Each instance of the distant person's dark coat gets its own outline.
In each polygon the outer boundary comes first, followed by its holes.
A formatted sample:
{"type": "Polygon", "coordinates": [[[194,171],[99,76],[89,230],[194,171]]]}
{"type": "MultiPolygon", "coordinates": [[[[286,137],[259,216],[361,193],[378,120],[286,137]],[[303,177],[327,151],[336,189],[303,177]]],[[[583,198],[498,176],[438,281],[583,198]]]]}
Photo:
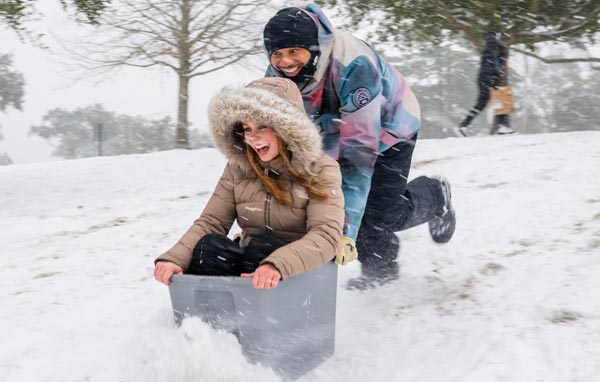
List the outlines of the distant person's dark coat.
{"type": "Polygon", "coordinates": [[[501,86],[501,76],[502,60],[505,59],[505,55],[506,49],[496,37],[496,32],[491,31],[484,34],[485,44],[484,50],[481,57],[481,61],[478,79],[479,86],[485,88],[496,87],[501,86]]]}

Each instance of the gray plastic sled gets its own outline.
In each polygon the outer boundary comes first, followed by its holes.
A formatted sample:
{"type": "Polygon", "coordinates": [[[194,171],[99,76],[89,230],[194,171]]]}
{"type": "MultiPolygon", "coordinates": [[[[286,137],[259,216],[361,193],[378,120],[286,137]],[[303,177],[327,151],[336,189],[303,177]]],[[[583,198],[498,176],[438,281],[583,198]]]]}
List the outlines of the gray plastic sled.
{"type": "Polygon", "coordinates": [[[223,329],[235,334],[241,345],[243,353],[250,362],[257,362],[274,370],[285,379],[294,379],[316,367],[334,353],[335,343],[335,326],[337,275],[337,266],[332,261],[316,270],[289,278],[279,283],[277,288],[270,290],[259,290],[252,287],[250,278],[183,275],[173,275],[169,288],[176,324],[187,316],[199,316],[217,329],[223,329]]]}

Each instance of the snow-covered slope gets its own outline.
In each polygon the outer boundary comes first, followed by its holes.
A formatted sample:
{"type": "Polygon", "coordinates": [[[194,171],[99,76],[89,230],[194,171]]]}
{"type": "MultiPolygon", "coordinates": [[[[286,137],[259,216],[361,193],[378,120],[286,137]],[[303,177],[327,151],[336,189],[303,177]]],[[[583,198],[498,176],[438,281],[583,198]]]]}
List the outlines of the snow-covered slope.
{"type": "MultiPolygon", "coordinates": [[[[302,381],[557,381],[595,381],[600,371],[600,131],[556,134],[418,141],[411,176],[442,174],[451,180],[458,221],[457,234],[447,246],[432,243],[425,225],[399,234],[401,241],[401,279],[392,285],[363,293],[345,290],[346,281],[360,272],[357,262],[339,269],[336,354],[302,381]]],[[[175,242],[202,210],[225,163],[218,151],[206,149],[0,167],[0,243],[1,253],[0,284],[2,344],[0,348],[0,381],[277,381],[274,372],[245,362],[234,336],[212,330],[198,320],[187,320],[181,328],[174,327],[167,288],[152,279],[153,259],[175,242]]]]}

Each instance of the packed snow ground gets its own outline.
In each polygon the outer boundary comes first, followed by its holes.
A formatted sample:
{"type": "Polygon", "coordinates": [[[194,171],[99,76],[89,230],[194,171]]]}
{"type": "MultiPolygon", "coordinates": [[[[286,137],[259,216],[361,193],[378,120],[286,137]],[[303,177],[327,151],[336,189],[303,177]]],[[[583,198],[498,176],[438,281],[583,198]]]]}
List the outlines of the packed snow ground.
{"type": "MultiPolygon", "coordinates": [[[[448,245],[434,245],[425,225],[401,233],[401,279],[392,285],[366,292],[347,291],[343,285],[360,272],[357,262],[339,269],[336,354],[301,381],[452,381],[467,382],[598,381],[600,368],[600,132],[590,132],[418,141],[411,176],[442,174],[451,180],[458,221],[457,233],[448,245]]],[[[235,336],[213,330],[199,320],[186,320],[180,329],[174,326],[167,287],[153,280],[153,259],[176,241],[203,208],[226,161],[216,150],[204,149],[0,167],[0,245],[2,252],[0,282],[2,345],[0,349],[0,380],[13,382],[70,381],[278,381],[273,371],[245,362],[235,336]]]]}

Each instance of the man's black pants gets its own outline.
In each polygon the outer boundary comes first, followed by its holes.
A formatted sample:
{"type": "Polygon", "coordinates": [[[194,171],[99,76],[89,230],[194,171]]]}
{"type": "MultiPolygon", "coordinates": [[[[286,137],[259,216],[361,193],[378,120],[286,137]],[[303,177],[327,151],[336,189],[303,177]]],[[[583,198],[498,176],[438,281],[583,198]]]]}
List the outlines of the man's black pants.
{"type": "Polygon", "coordinates": [[[390,268],[398,269],[395,260],[398,254],[400,243],[394,232],[401,231],[429,221],[442,209],[444,202],[439,180],[421,176],[407,183],[413,152],[417,139],[416,134],[411,140],[398,143],[381,154],[376,161],[367,203],[357,239],[357,249],[364,273],[371,273],[378,274],[390,268]]]}

